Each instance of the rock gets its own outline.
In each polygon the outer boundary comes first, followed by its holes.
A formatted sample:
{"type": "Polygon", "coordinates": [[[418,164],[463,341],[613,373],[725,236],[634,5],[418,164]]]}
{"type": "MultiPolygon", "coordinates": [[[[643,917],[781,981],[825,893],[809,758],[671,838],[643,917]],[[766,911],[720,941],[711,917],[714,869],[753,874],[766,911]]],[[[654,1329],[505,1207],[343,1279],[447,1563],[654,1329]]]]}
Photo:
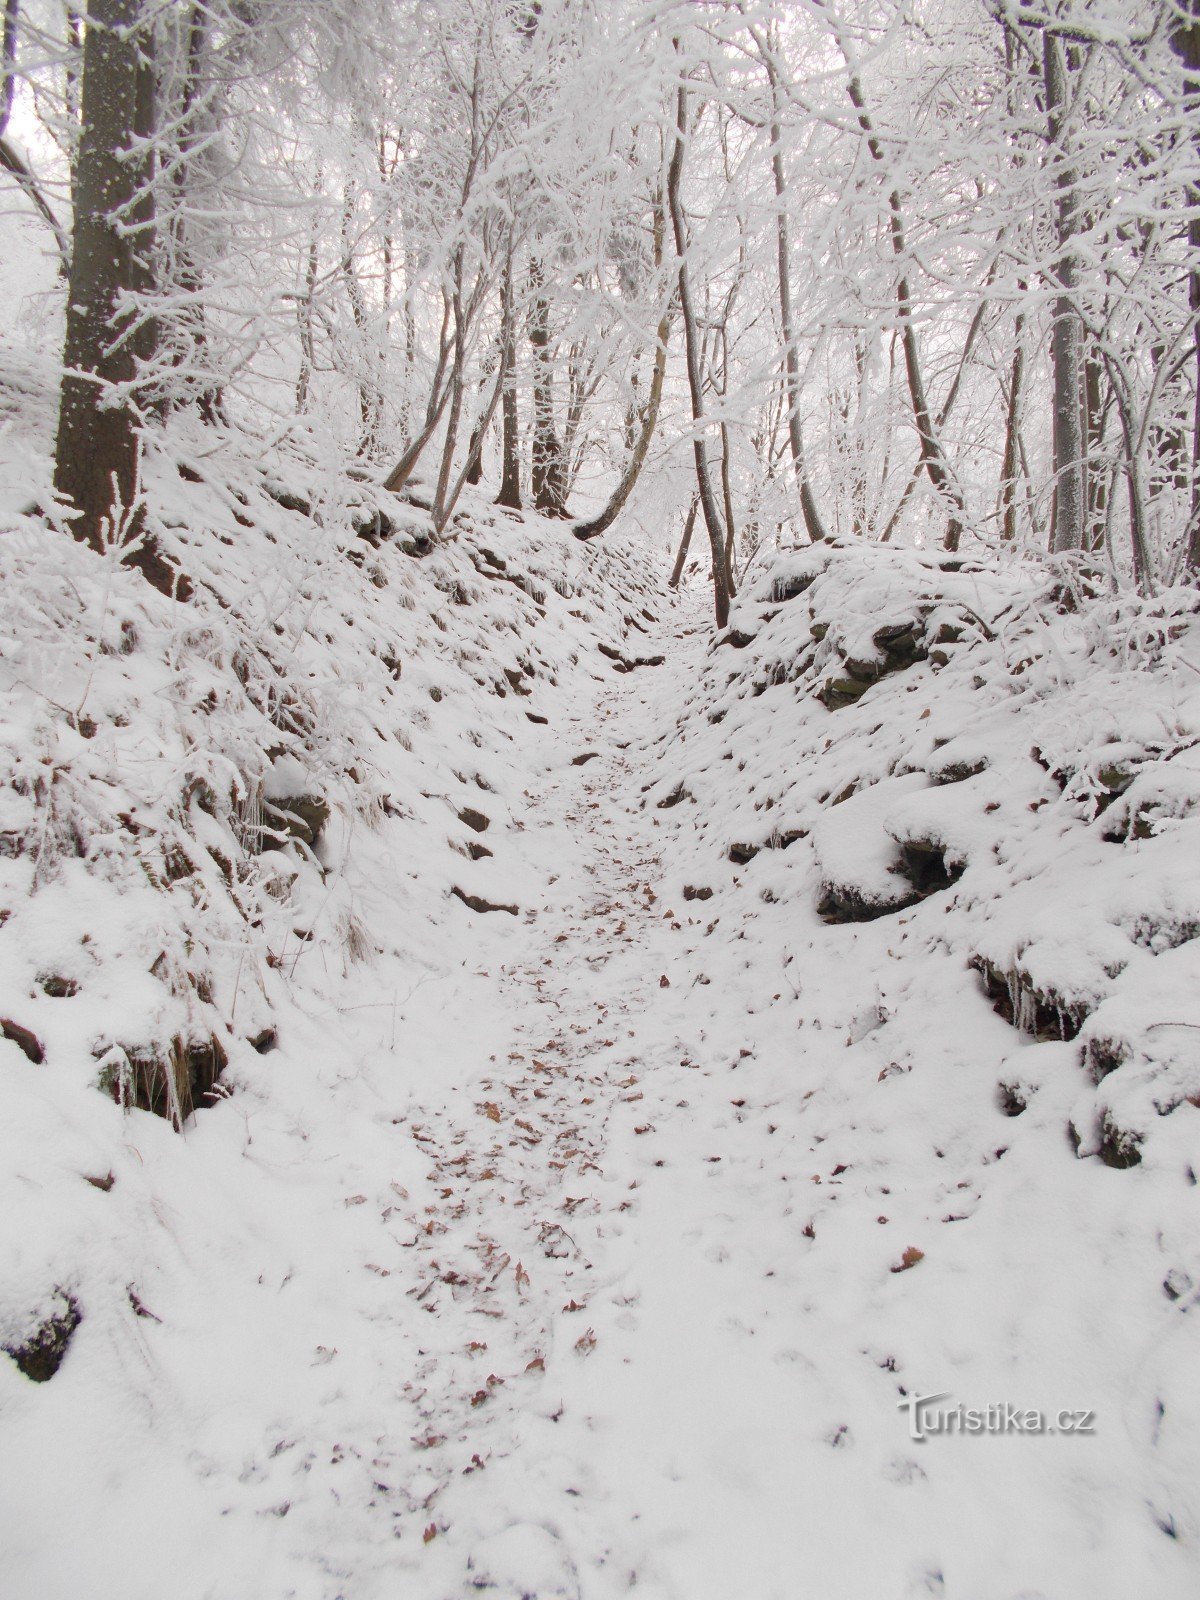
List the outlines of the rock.
{"type": "Polygon", "coordinates": [[[258,1054],[265,1054],[276,1048],[278,1042],[277,1031],[272,1027],[265,1027],[247,1041],[258,1054]]]}
{"type": "Polygon", "coordinates": [[[713,889],[707,886],[689,886],[684,887],[683,894],[684,901],[705,901],[712,897],[713,889]]]}
{"type": "Polygon", "coordinates": [[[45,1058],[44,1048],[35,1033],[10,1019],[0,1017],[0,1034],[18,1047],[32,1064],[41,1064],[45,1058]]]}
{"type": "Polygon", "coordinates": [[[1093,1034],[1086,1042],[1084,1049],[1085,1064],[1093,1082],[1098,1085],[1105,1077],[1122,1065],[1129,1057],[1129,1047],[1124,1042],[1112,1037],[1106,1037],[1093,1034]]]}
{"type": "Polygon", "coordinates": [[[784,578],[777,578],[773,583],[770,597],[772,602],[777,604],[787,602],[804,594],[816,580],[818,573],[807,573],[784,578]]]}
{"type": "Polygon", "coordinates": [[[455,885],[451,890],[451,895],[457,898],[470,909],[482,913],[498,911],[503,911],[515,917],[520,915],[519,908],[515,905],[491,902],[481,896],[472,894],[455,885]]]}
{"type": "Polygon", "coordinates": [[[1017,1083],[1001,1082],[998,1086],[999,1109],[1008,1117],[1018,1116],[1027,1109],[1028,1101],[1025,1087],[1017,1083]]]}
{"type": "Polygon", "coordinates": [[[479,810],[469,807],[465,807],[457,813],[459,821],[472,830],[479,833],[485,832],[490,826],[491,819],[479,810]]]}
{"type": "Polygon", "coordinates": [[[730,845],[727,854],[729,860],[735,864],[742,865],[748,864],[760,851],[761,846],[744,842],[735,842],[730,845]]]}
{"type": "Polygon", "coordinates": [[[494,852],[480,842],[474,840],[469,841],[466,848],[471,859],[476,861],[493,857],[494,852]]]}
{"type": "Polygon", "coordinates": [[[1142,1135],[1134,1131],[1120,1128],[1113,1118],[1111,1112],[1106,1110],[1101,1121],[1101,1140],[1099,1148],[1100,1158],[1107,1166],[1118,1169],[1126,1169],[1140,1164],[1142,1160],[1141,1149],[1142,1135]]]}
{"type": "Polygon", "coordinates": [[[221,1041],[215,1036],[188,1041],[177,1035],[164,1051],[158,1046],[109,1047],[102,1056],[99,1087],[119,1104],[145,1110],[170,1121],[179,1131],[188,1117],[211,1101],[212,1092],[228,1061],[221,1041]]]}
{"type": "Polygon", "coordinates": [[[329,804],[317,794],[301,794],[288,797],[264,798],[263,809],[267,829],[262,846],[263,850],[282,848],[288,840],[295,840],[311,848],[315,845],[330,814],[329,804]]]}
{"type": "Polygon", "coordinates": [[[909,908],[918,902],[921,896],[912,894],[891,900],[870,896],[856,886],[825,881],[821,886],[816,907],[817,913],[826,923],[839,924],[872,921],[909,908]]]}
{"type": "Polygon", "coordinates": [[[934,786],[947,786],[959,783],[981,774],[988,768],[988,762],[984,757],[972,762],[967,761],[951,762],[942,767],[930,771],[929,775],[934,786]]]}
{"type": "Polygon", "coordinates": [[[60,1368],[72,1338],[82,1319],[82,1313],[75,1297],[61,1289],[54,1291],[55,1310],[40,1323],[29,1337],[20,1343],[0,1346],[28,1379],[42,1384],[52,1378],[60,1368]]]}
{"type": "Polygon", "coordinates": [[[1176,1267],[1169,1270],[1162,1284],[1163,1291],[1169,1300],[1176,1301],[1189,1294],[1194,1288],[1193,1280],[1184,1269],[1176,1267]]]}
{"type": "Polygon", "coordinates": [[[683,800],[692,798],[684,785],[680,783],[665,797],[656,803],[656,810],[668,809],[680,804],[683,800]]]}
{"type": "Polygon", "coordinates": [[[599,756],[599,751],[587,751],[572,759],[571,764],[578,767],[599,756]]]}
{"type": "Polygon", "coordinates": [[[44,993],[48,996],[54,998],[68,998],[76,996],[79,991],[79,985],[77,981],[69,977],[58,975],[50,975],[39,979],[44,993]]]}
{"type": "Polygon", "coordinates": [[[1014,1027],[1044,1042],[1074,1039],[1086,1018],[1089,1008],[1081,1002],[1071,1001],[1051,990],[1037,989],[1023,969],[1017,967],[1011,973],[1002,971],[984,957],[975,954],[967,964],[982,975],[986,993],[995,1011],[1014,1027]]]}
{"type": "Polygon", "coordinates": [[[934,839],[910,839],[900,843],[900,854],[898,869],[911,885],[915,895],[922,899],[951,886],[961,877],[965,869],[965,862],[947,862],[944,844],[934,839]]]}
{"type": "Polygon", "coordinates": [[[827,680],[818,693],[818,697],[830,712],[844,708],[857,702],[871,685],[871,682],[852,677],[840,677],[827,680]]]}

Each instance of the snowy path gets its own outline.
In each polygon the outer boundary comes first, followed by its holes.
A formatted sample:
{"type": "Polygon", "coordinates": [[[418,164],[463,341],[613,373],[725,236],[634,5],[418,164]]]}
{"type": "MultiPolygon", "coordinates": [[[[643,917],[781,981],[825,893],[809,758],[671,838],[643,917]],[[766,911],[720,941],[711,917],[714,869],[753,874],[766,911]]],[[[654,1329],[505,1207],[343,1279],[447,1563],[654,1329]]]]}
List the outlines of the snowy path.
{"type": "Polygon", "coordinates": [[[522,847],[538,913],[513,929],[502,914],[481,919],[492,952],[476,972],[483,1013],[510,1030],[481,1079],[411,1117],[436,1194],[414,1253],[431,1326],[418,1390],[429,1433],[430,1537],[412,1571],[414,1594],[448,1600],[470,1593],[597,1600],[633,1592],[657,1600],[896,1600],[943,1595],[969,1600],[1058,1600],[1133,1592],[1149,1560],[1160,1594],[1189,1594],[1190,1566],[1162,1532],[1181,1505],[1169,1451],[1148,1474],[1130,1376],[1155,1356],[1133,1323],[1107,1346],[1094,1344],[1108,1292],[1094,1262],[1118,1231],[1127,1193],[1106,1168],[1063,1160],[1059,1114],[1001,1164],[986,1093],[964,1076],[952,1025],[927,1040],[933,1075],[894,1128],[876,1096],[889,1059],[845,1050],[860,1035],[858,991],[897,934],[873,929],[850,984],[858,934],[767,917],[753,946],[717,923],[703,899],[663,901],[665,814],[642,804],[652,746],[670,737],[708,630],[665,638],[666,665],[597,681],[581,671],[574,714],[551,742],[547,780],[530,784],[522,847]],[[898,1399],[955,1385],[951,1403],[1101,1404],[1100,1437],[945,1438],[913,1444],[898,1399]],[[914,1239],[941,1256],[924,1274],[896,1270],[914,1239]]]}
{"type": "Polygon", "coordinates": [[[902,1556],[914,1532],[907,1498],[880,1504],[881,1475],[901,1485],[924,1475],[907,1453],[892,1376],[829,1305],[820,1319],[830,1345],[806,1348],[802,1329],[814,1309],[798,1263],[804,1214],[793,1216],[793,1185],[807,1185],[798,1104],[762,1107],[749,1087],[756,1051],[786,1048],[770,1009],[777,977],[758,970],[710,984],[702,959],[707,919],[703,901],[666,905],[654,891],[662,873],[660,815],[641,808],[646,748],[672,726],[680,686],[693,674],[706,630],[669,639],[667,665],[603,680],[597,704],[578,708],[555,748],[547,783],[530,787],[525,854],[546,885],[537,914],[515,929],[498,913],[479,934],[500,939],[475,976],[494,982],[512,1036],[479,1079],[438,1106],[415,1106],[407,1125],[428,1161],[432,1201],[406,1266],[431,1317],[415,1387],[431,1500],[417,1593],[441,1597],[471,1592],[598,1597],[636,1592],[668,1600],[768,1600],[805,1594],[858,1596],[939,1592],[936,1566],[902,1556]],[[848,1388],[894,1417],[894,1454],[856,1456],[847,1419],[848,1388]],[[864,1371],[847,1371],[844,1334],[864,1371]]]}

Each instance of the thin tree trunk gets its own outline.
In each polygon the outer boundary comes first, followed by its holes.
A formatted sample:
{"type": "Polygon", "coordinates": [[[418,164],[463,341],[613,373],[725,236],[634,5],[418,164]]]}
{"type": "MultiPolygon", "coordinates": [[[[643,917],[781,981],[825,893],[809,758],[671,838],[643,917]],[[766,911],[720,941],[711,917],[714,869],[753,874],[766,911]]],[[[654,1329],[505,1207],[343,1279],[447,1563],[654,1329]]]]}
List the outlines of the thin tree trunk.
{"type": "Polygon", "coordinates": [[[698,497],[693,496],[689,507],[669,584],[672,589],[677,589],[681,580],[689,549],[699,506],[698,497]]]}
{"type": "Polygon", "coordinates": [[[737,590],[734,561],[735,525],[732,491],[729,430],[726,421],[722,419],[720,429],[722,447],[721,468],[722,499],[726,530],[725,555],[726,580],[731,600],[736,596],[737,590]]]}
{"type": "MultiPolygon", "coordinates": [[[[315,366],[315,342],[314,321],[316,285],[319,271],[319,244],[316,215],[312,220],[305,269],[305,292],[298,305],[301,358],[296,391],[296,410],[298,415],[303,415],[307,409],[315,366]]],[[[318,178],[318,192],[321,185],[318,178]]]]}
{"type": "MultiPolygon", "coordinates": [[[[687,261],[687,233],[681,196],[681,186],[687,136],[687,82],[681,81],[677,90],[675,143],[668,169],[667,192],[678,261],[679,300],[684,333],[685,353],[693,420],[693,448],[699,496],[709,537],[712,559],[715,619],[719,629],[728,623],[730,594],[725,561],[725,531],[715,498],[709,468],[704,430],[704,411],[698,334],[687,261]]],[[[674,42],[677,53],[680,47],[677,38],[674,42]]]]}
{"type": "Polygon", "coordinates": [[[1001,478],[1002,539],[1010,543],[1015,542],[1017,530],[1017,481],[1019,466],[1019,429],[1024,371],[1024,313],[1018,313],[1014,321],[1014,345],[1010,377],[1001,478]]]}
{"type": "Polygon", "coordinates": [[[81,133],[74,196],[75,217],[55,469],[55,491],[75,507],[72,534],[100,552],[113,538],[131,547],[126,559],[163,593],[186,597],[187,585],[146,534],[140,479],[140,440],[137,409],[131,392],[139,374],[139,355],[146,351],[149,318],[121,304],[130,291],[146,289],[151,271],[153,238],[146,162],[130,156],[146,113],[146,78],[150,39],[143,30],[141,0],[90,0],[84,48],[81,133]]]}
{"type": "Polygon", "coordinates": [[[1084,369],[1084,412],[1086,459],[1085,475],[1086,501],[1085,548],[1092,553],[1102,550],[1107,519],[1108,480],[1099,463],[1103,445],[1104,426],[1107,410],[1101,391],[1102,360],[1094,350],[1087,357],[1084,369]]]}
{"type": "Polygon", "coordinates": [[[400,459],[384,481],[384,489],[397,493],[406,483],[438,425],[450,397],[452,386],[446,375],[454,340],[450,332],[453,316],[452,298],[444,293],[442,325],[439,336],[439,352],[427,403],[424,423],[420,431],[405,449],[400,459]]]}
{"type": "Polygon", "coordinates": [[[465,485],[475,480],[470,476],[476,464],[483,440],[495,414],[505,383],[506,375],[502,356],[500,365],[487,406],[472,431],[471,442],[467,460],[449,492],[443,498],[440,492],[435,505],[435,529],[440,534],[447,525],[465,485]]]}
{"type": "Polygon", "coordinates": [[[467,351],[464,293],[464,249],[461,244],[455,252],[451,304],[453,319],[453,357],[449,382],[449,403],[440,465],[432,505],[432,514],[435,526],[440,529],[446,519],[445,505],[465,390],[467,351]]]}

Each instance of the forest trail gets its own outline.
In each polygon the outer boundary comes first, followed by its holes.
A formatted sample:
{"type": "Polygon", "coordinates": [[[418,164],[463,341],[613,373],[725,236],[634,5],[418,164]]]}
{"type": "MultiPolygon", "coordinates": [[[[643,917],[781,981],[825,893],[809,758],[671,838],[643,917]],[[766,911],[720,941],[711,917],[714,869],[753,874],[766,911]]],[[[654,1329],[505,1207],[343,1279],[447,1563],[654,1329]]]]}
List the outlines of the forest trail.
{"type": "MultiPolygon", "coordinates": [[[[584,671],[543,780],[529,784],[526,856],[544,880],[541,904],[514,929],[502,914],[488,915],[481,939],[501,925],[501,961],[476,973],[511,1032],[480,1077],[434,1104],[415,1103],[407,1121],[433,1189],[405,1272],[430,1319],[410,1391],[424,1468],[415,1482],[431,1490],[415,1593],[599,1597],[633,1592],[667,1600],[794,1600],[797,1569],[812,1594],[883,1594],[904,1564],[886,1538],[876,1461],[855,1461],[840,1405],[853,1382],[842,1344],[803,1346],[809,1292],[795,1264],[803,1220],[797,1107],[756,1105],[748,1083],[757,1054],[789,1047],[770,1031],[770,974],[705,971],[705,901],[669,904],[659,895],[661,814],[642,803],[651,744],[671,734],[680,689],[693,681],[706,626],[665,628],[666,663],[596,680],[584,671]],[[871,1519],[878,1537],[864,1543],[846,1535],[871,1519]]],[[[901,1459],[888,1466],[899,1481],[921,1469],[901,1459]]]]}

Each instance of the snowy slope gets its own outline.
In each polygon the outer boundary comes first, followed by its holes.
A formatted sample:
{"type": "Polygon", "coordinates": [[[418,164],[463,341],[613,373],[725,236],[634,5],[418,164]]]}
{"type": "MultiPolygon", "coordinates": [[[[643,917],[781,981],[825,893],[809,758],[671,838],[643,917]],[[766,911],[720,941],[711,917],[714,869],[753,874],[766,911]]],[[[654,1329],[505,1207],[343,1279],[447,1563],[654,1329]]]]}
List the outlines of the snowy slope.
{"type": "MultiPolygon", "coordinates": [[[[1198,1586],[1196,929],[1200,924],[1198,627],[1192,593],[1141,603],[1078,595],[1079,575],[1019,559],[986,568],[875,548],[786,555],[748,589],[715,642],[699,601],[664,596],[644,554],[469,501],[452,540],[431,550],[421,510],[320,471],[312,455],[229,438],[217,454],[184,429],[149,470],[156,526],[198,581],[195,604],[172,607],[130,574],[13,512],[4,535],[0,859],[0,1086],[0,1342],[47,1378],[1,1361],[0,1594],[151,1600],[646,1596],[653,1600],[1185,1597],[1198,1586]],[[1087,1435],[911,1438],[904,1400],[1095,1412],[1087,1435]]],[[[48,471],[37,438],[9,438],[9,504],[24,504],[48,471]]]]}

